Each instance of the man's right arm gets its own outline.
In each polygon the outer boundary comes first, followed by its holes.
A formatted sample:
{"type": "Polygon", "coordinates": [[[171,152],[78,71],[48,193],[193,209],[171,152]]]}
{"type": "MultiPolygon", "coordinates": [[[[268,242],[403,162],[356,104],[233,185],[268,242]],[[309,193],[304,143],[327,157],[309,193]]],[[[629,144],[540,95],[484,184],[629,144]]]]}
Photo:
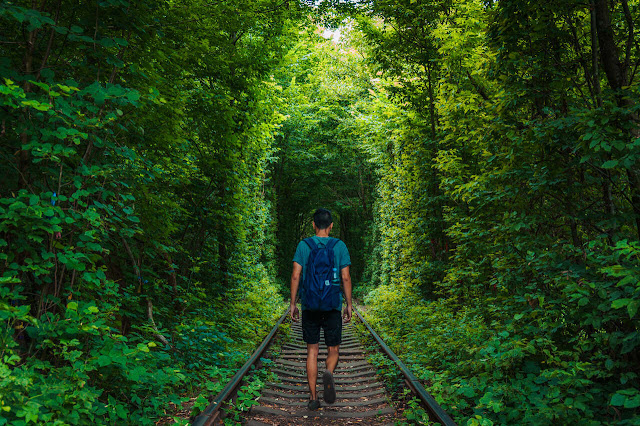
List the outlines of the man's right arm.
{"type": "Polygon", "coordinates": [[[296,262],[293,262],[293,267],[290,284],[291,299],[290,304],[290,316],[293,321],[297,322],[299,318],[299,313],[298,309],[296,305],[296,299],[298,291],[301,274],[302,270],[302,266],[296,262]]]}

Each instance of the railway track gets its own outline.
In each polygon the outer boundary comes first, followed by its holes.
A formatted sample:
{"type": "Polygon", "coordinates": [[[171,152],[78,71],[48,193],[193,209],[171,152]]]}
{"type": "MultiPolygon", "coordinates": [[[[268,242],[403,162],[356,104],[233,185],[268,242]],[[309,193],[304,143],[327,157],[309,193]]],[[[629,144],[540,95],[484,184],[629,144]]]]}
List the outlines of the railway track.
{"type": "MultiPolygon", "coordinates": [[[[283,345],[280,355],[274,361],[271,371],[277,375],[279,383],[267,383],[258,401],[261,405],[252,407],[247,425],[256,426],[268,425],[315,424],[322,420],[322,424],[332,424],[326,420],[334,420],[341,425],[346,419],[352,423],[375,424],[392,424],[397,411],[389,404],[384,388],[384,384],[378,380],[372,365],[367,362],[362,348],[355,334],[353,324],[347,324],[343,330],[343,341],[340,347],[340,361],[335,371],[334,378],[338,392],[336,402],[330,405],[324,403],[318,411],[309,411],[306,407],[309,396],[305,367],[306,357],[306,345],[303,341],[300,322],[291,324],[291,343],[283,345]]],[[[322,402],[322,374],[328,349],[324,345],[324,338],[321,334],[320,353],[318,359],[318,395],[322,402]]]]}
{"type": "MultiPolygon", "coordinates": [[[[318,359],[318,395],[323,405],[316,411],[308,411],[307,406],[309,395],[305,368],[306,358],[306,345],[302,339],[301,323],[291,323],[289,340],[278,351],[265,355],[273,361],[268,366],[277,379],[265,385],[257,402],[244,417],[243,423],[249,426],[282,425],[345,424],[380,425],[393,424],[402,417],[394,406],[382,382],[376,375],[375,367],[367,362],[364,349],[356,335],[355,326],[351,323],[344,326],[342,343],[340,347],[340,360],[333,375],[338,395],[334,404],[326,404],[322,399],[322,379],[327,351],[322,335],[320,341],[320,353],[318,359]]],[[[276,334],[279,326],[287,318],[285,313],[261,346],[212,403],[203,413],[194,420],[193,425],[198,426],[219,424],[220,407],[231,397],[252,365],[262,357],[276,334]]],[[[405,382],[418,396],[434,421],[447,426],[456,425],[424,389],[420,383],[366,322],[357,310],[356,315],[366,326],[383,351],[394,360],[406,378],[405,382]]]]}

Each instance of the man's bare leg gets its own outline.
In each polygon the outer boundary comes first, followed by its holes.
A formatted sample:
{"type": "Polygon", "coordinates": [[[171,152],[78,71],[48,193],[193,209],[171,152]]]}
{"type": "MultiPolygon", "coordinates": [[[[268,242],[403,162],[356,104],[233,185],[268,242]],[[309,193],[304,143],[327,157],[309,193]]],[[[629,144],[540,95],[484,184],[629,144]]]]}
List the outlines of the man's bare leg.
{"type": "Polygon", "coordinates": [[[317,343],[315,344],[307,344],[307,356],[306,369],[309,387],[311,396],[310,400],[317,400],[316,386],[318,373],[317,362],[319,350],[319,344],[317,343]]]}
{"type": "Polygon", "coordinates": [[[328,351],[326,363],[326,370],[323,375],[323,397],[325,402],[329,404],[333,404],[336,399],[336,395],[335,382],[333,377],[333,373],[337,365],[339,356],[339,345],[334,346],[329,346],[328,351]]]}
{"type": "Polygon", "coordinates": [[[337,346],[329,346],[328,349],[328,355],[326,361],[326,369],[333,374],[336,367],[338,363],[339,357],[339,345],[335,345],[337,346]]]}

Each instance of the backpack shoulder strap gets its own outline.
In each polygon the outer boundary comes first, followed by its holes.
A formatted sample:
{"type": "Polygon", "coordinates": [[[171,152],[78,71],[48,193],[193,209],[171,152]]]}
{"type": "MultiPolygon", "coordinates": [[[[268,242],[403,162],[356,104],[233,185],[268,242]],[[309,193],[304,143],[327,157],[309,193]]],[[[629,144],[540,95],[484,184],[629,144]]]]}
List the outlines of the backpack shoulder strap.
{"type": "Polygon", "coordinates": [[[327,244],[327,248],[329,249],[333,249],[340,241],[340,239],[338,238],[331,238],[327,244]]]}
{"type": "Polygon", "coordinates": [[[312,237],[310,237],[303,240],[310,248],[312,251],[316,249],[317,248],[317,244],[315,242],[312,237]]]}
{"type": "Polygon", "coordinates": [[[331,238],[333,239],[330,239],[326,246],[327,249],[333,249],[337,243],[341,241],[342,240],[335,238],[331,238]]]}

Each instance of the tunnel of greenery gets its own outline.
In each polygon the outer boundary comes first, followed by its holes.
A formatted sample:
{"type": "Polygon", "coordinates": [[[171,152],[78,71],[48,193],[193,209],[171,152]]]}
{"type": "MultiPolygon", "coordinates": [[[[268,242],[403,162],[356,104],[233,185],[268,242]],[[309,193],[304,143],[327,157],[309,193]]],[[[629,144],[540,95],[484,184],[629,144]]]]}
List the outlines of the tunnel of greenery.
{"type": "Polygon", "coordinates": [[[371,323],[459,424],[637,424],[640,411],[640,96],[637,72],[640,67],[640,2],[636,0],[365,0],[359,1],[177,0],[21,0],[0,2],[0,424],[184,424],[207,405],[285,310],[292,255],[299,240],[311,234],[310,215],[319,206],[334,212],[335,232],[350,248],[356,298],[365,305],[371,323]]]}

